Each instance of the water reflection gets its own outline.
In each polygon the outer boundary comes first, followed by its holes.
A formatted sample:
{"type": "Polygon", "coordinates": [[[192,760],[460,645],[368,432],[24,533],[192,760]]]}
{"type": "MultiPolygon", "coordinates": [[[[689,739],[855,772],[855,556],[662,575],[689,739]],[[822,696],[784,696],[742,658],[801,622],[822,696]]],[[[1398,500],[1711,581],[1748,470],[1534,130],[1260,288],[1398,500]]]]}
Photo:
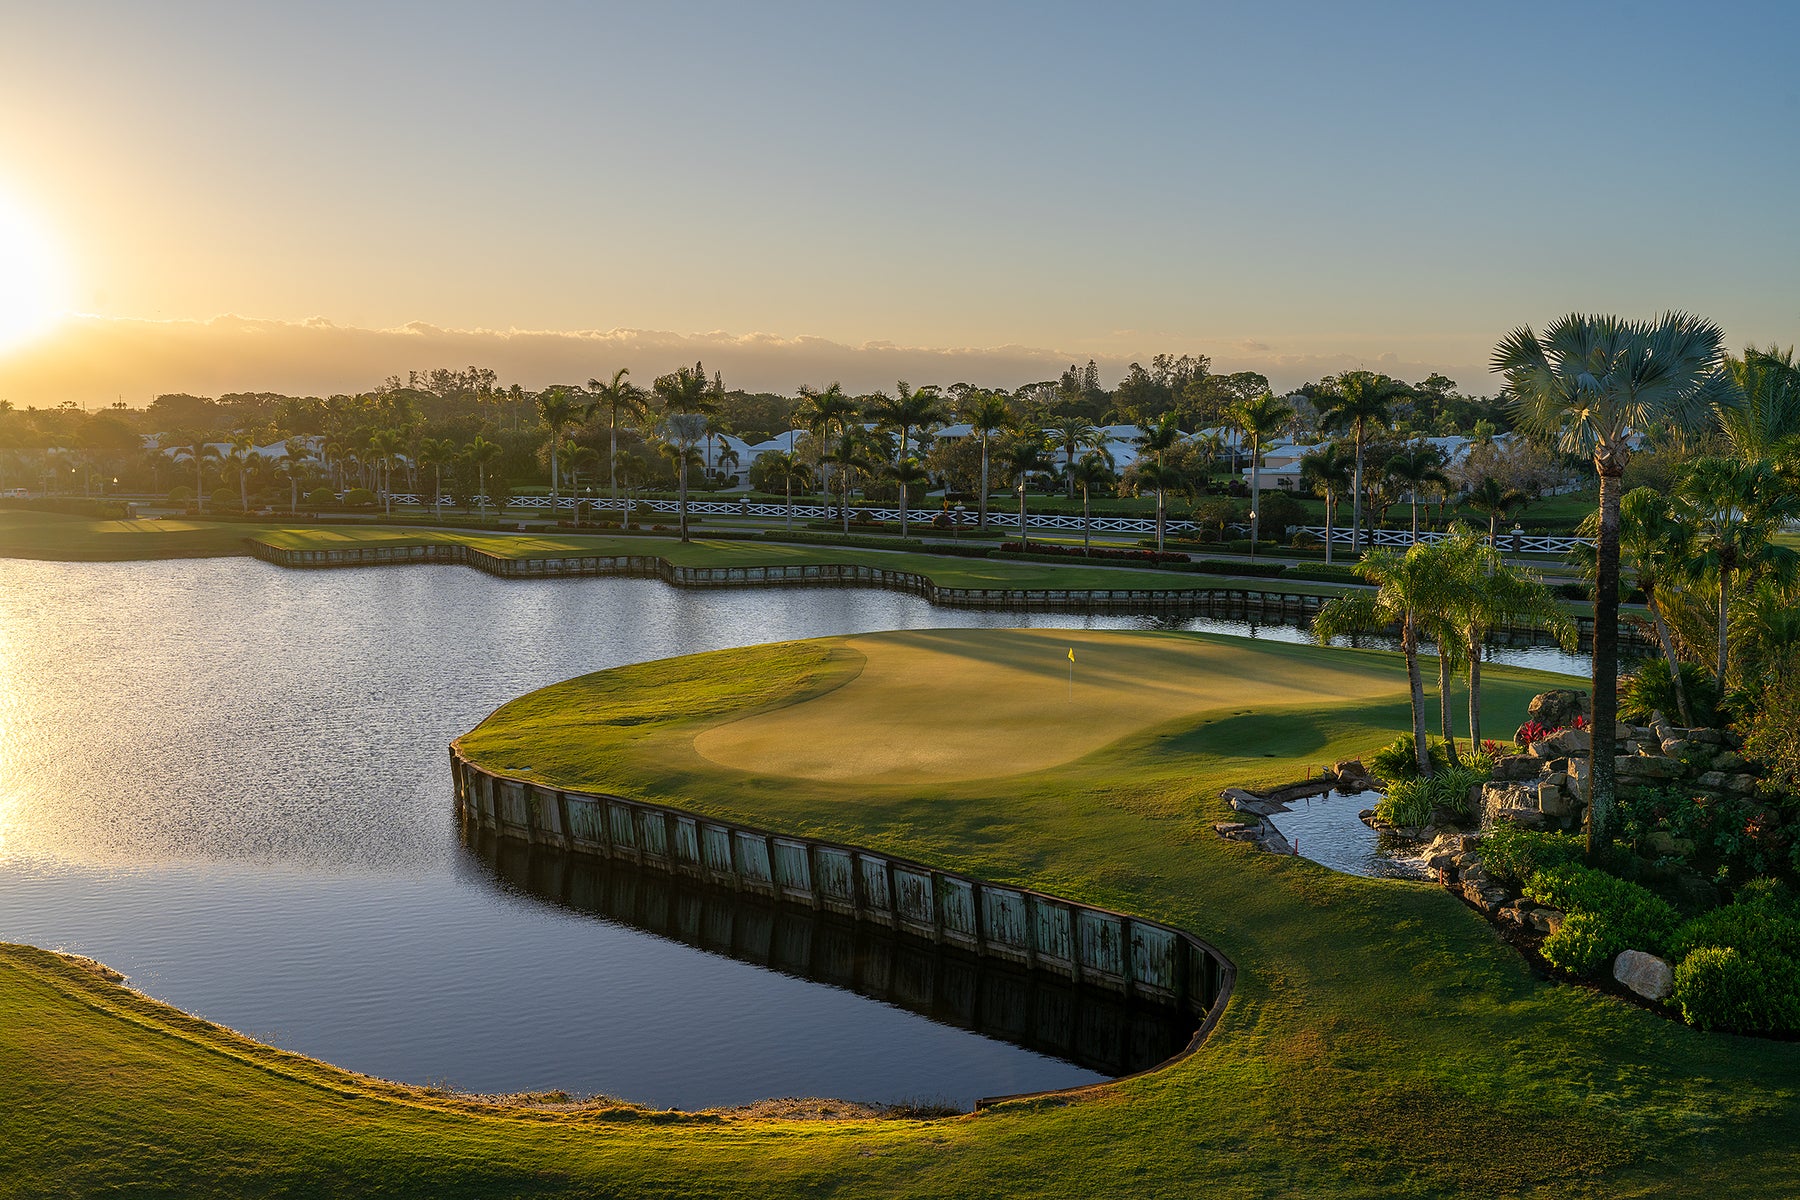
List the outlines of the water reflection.
{"type": "Polygon", "coordinates": [[[1195,1020],[1176,1009],[1126,1000],[1112,993],[1012,967],[810,908],[711,888],[683,878],[590,857],[534,850],[528,844],[489,835],[469,843],[469,852],[498,882],[552,904],[796,978],[853,992],[948,1025],[1006,1042],[1114,1078],[1148,1069],[1182,1051],[1194,1035],[1195,1020]]]}

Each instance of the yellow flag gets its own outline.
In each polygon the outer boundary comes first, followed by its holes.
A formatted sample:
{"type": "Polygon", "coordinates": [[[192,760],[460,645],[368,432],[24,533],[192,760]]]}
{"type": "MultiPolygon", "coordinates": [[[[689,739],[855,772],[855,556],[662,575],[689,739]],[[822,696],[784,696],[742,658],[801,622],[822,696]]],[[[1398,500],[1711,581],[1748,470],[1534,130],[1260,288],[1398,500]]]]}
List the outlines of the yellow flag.
{"type": "Polygon", "coordinates": [[[1075,661],[1075,656],[1072,646],[1068,650],[1068,659],[1071,663],[1075,661]]]}

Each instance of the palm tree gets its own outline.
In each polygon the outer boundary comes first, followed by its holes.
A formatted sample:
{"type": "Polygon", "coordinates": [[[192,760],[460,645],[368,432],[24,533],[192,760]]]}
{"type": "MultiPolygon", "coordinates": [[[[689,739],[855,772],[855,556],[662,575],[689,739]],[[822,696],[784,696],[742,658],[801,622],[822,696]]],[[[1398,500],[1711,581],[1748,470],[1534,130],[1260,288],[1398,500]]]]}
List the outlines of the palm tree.
{"type": "Polygon", "coordinates": [[[500,454],[502,450],[501,446],[477,434],[473,441],[464,451],[466,457],[478,470],[478,487],[481,518],[485,520],[487,513],[486,469],[500,454]]]}
{"type": "Polygon", "coordinates": [[[1689,560],[1694,575],[1709,575],[1717,580],[1717,647],[1716,676],[1721,694],[1726,691],[1729,665],[1729,602],[1731,586],[1738,571],[1772,570],[1779,576],[1791,578],[1800,562],[1800,555],[1771,540],[1790,520],[1800,519],[1800,495],[1790,490],[1773,465],[1765,460],[1742,462],[1714,457],[1698,459],[1676,489],[1677,517],[1693,530],[1698,553],[1689,560]]]}
{"type": "Polygon", "coordinates": [[[1383,469],[1385,477],[1408,492],[1411,508],[1411,542],[1417,543],[1419,536],[1419,493],[1428,484],[1448,485],[1449,479],[1441,469],[1442,459],[1436,450],[1423,444],[1400,452],[1388,460],[1383,469]]]}
{"type": "Polygon", "coordinates": [[[1744,459],[1773,458],[1800,439],[1800,368],[1792,348],[1782,351],[1773,346],[1766,350],[1747,349],[1742,359],[1728,357],[1725,365],[1735,385],[1736,395],[1716,406],[1716,418],[1738,456],[1744,459]]]}
{"type": "Polygon", "coordinates": [[[990,440],[992,434],[1006,427],[1011,422],[1011,412],[1005,397],[988,390],[971,391],[965,397],[961,415],[981,441],[981,493],[979,499],[979,528],[983,531],[987,530],[990,484],[990,440]]]}
{"type": "Polygon", "coordinates": [[[1064,451],[1063,474],[1068,496],[1072,498],[1076,485],[1073,472],[1077,451],[1082,449],[1095,450],[1103,447],[1105,439],[1098,426],[1081,414],[1068,414],[1059,418],[1046,432],[1050,440],[1064,451]]]}
{"type": "Polygon", "coordinates": [[[909,456],[909,431],[943,419],[944,415],[939,389],[933,384],[914,390],[902,379],[896,383],[896,393],[892,398],[879,391],[872,397],[866,409],[868,415],[879,427],[899,430],[900,437],[895,463],[909,456]]]}
{"type": "MultiPolygon", "coordinates": [[[[1621,496],[1619,537],[1621,574],[1629,573],[1631,584],[1642,593],[1669,670],[1683,726],[1693,725],[1693,715],[1681,674],[1681,666],[1665,613],[1666,593],[1689,575],[1695,531],[1691,525],[1677,518],[1669,498],[1651,488],[1643,486],[1621,496]]],[[[1597,556],[1592,545],[1578,544],[1571,554],[1591,580],[1597,575],[1597,556]]],[[[1577,528],[1578,535],[1591,539],[1597,537],[1599,516],[1591,512],[1577,528]]]]}
{"type": "Polygon", "coordinates": [[[1301,479],[1324,503],[1326,524],[1325,547],[1325,562],[1330,565],[1333,560],[1333,543],[1335,510],[1342,492],[1350,486],[1352,465],[1344,456],[1337,442],[1330,442],[1305,455],[1301,461],[1301,479]]]}
{"type": "Polygon", "coordinates": [[[196,501],[200,514],[205,512],[204,464],[208,456],[217,457],[217,451],[206,442],[205,436],[197,432],[168,434],[159,439],[164,449],[174,451],[185,450],[196,472],[196,501]]]}
{"type": "Polygon", "coordinates": [[[306,437],[295,436],[287,438],[284,444],[285,456],[280,467],[280,474],[290,483],[290,515],[297,513],[298,497],[301,483],[309,473],[309,443],[306,437]]]}
{"type": "Polygon", "coordinates": [[[1156,502],[1156,546],[1159,553],[1164,549],[1166,517],[1166,493],[1180,486],[1182,478],[1178,471],[1165,465],[1165,454],[1180,440],[1181,433],[1173,413],[1166,413],[1158,423],[1141,432],[1135,441],[1140,457],[1148,456],[1152,461],[1148,468],[1140,466],[1137,473],[1141,486],[1147,483],[1154,491],[1156,502]]]}
{"type": "Polygon", "coordinates": [[[1536,573],[1507,565],[1493,545],[1486,544],[1472,531],[1458,523],[1435,549],[1446,586],[1441,612],[1452,643],[1460,642],[1460,657],[1467,671],[1469,736],[1473,748],[1479,749],[1482,742],[1480,712],[1482,663],[1488,637],[1500,626],[1524,624],[1548,630],[1566,647],[1576,644],[1576,629],[1555,596],[1536,573]]]}
{"type": "Polygon", "coordinates": [[[1343,634],[1397,626],[1408,673],[1415,756],[1421,776],[1433,774],[1426,731],[1424,689],[1420,665],[1421,639],[1443,608],[1444,574],[1442,559],[1430,546],[1416,545],[1402,555],[1384,550],[1372,550],[1355,566],[1358,573],[1376,588],[1335,596],[1323,606],[1312,624],[1314,636],[1322,645],[1343,634]]]}
{"type": "Polygon", "coordinates": [[[1265,440],[1287,425],[1295,415],[1291,405],[1266,391],[1261,395],[1233,406],[1232,417],[1239,428],[1251,441],[1252,452],[1251,558],[1255,557],[1260,534],[1260,472],[1262,449],[1265,440]]]}
{"type": "Polygon", "coordinates": [[[613,478],[624,483],[624,506],[622,510],[621,529],[630,531],[631,495],[634,486],[649,475],[649,464],[642,456],[630,450],[616,452],[612,466],[613,478]]]}
{"type": "Polygon", "coordinates": [[[574,524],[578,529],[580,524],[582,501],[581,497],[580,476],[584,469],[597,464],[600,456],[597,451],[590,447],[570,441],[563,445],[563,458],[571,483],[571,493],[574,503],[574,524]]]}
{"type": "Polygon", "coordinates": [[[1003,449],[1002,461],[1007,477],[1016,489],[1018,497],[1018,522],[1021,552],[1029,552],[1026,505],[1026,491],[1030,475],[1044,468],[1044,442],[1041,433],[1035,430],[1019,430],[1003,449]]]}
{"type": "Polygon", "coordinates": [[[420,442],[416,456],[419,467],[429,466],[433,471],[433,502],[435,518],[442,522],[442,486],[441,473],[443,465],[454,461],[457,451],[454,443],[448,439],[425,438],[420,442]]]}
{"type": "Polygon", "coordinates": [[[1629,459],[1634,432],[1670,426],[1692,428],[1712,404],[1724,402],[1730,390],[1722,368],[1723,333],[1714,323],[1683,313],[1670,313],[1651,321],[1627,321],[1611,316],[1568,315],[1552,323],[1541,337],[1525,326],[1504,337],[1493,353],[1490,369],[1504,375],[1519,425],[1527,432],[1554,439],[1562,452],[1591,456],[1599,481],[1599,498],[1592,681],[1592,742],[1587,851],[1591,862],[1605,851],[1616,789],[1617,657],[1620,480],[1629,459]]]}
{"type": "Polygon", "coordinates": [[[908,487],[928,483],[930,475],[914,456],[906,456],[887,468],[887,474],[897,482],[899,497],[898,501],[902,538],[906,537],[908,532],[908,487]]]}
{"type": "Polygon", "coordinates": [[[240,432],[233,437],[225,456],[226,474],[235,476],[240,486],[240,511],[249,512],[247,483],[250,473],[256,469],[260,462],[260,456],[257,452],[254,439],[249,433],[240,432]]]}
{"type": "Polygon", "coordinates": [[[1465,495],[1465,502],[1470,508],[1487,515],[1489,522],[1489,544],[1497,548],[1498,523],[1527,501],[1528,497],[1521,491],[1507,488],[1501,481],[1492,476],[1486,476],[1465,495]]]}
{"type": "Polygon", "coordinates": [[[707,416],[716,410],[724,389],[717,376],[709,381],[701,363],[697,362],[693,368],[684,367],[674,373],[658,377],[653,386],[654,393],[662,402],[665,415],[661,425],[665,438],[673,443],[678,485],[680,541],[689,541],[688,506],[688,464],[694,447],[707,435],[707,416]]]}
{"type": "MultiPolygon", "coordinates": [[[[795,419],[824,446],[835,435],[849,424],[857,409],[856,402],[845,394],[839,382],[834,381],[823,390],[802,386],[800,390],[800,402],[795,409],[795,419]]],[[[829,508],[832,481],[828,459],[822,481],[826,504],[829,508]]]]}
{"type": "Polygon", "coordinates": [[[848,534],[850,517],[849,496],[856,473],[879,470],[886,465],[885,440],[872,437],[869,432],[854,423],[843,422],[834,438],[825,448],[824,460],[836,467],[840,488],[840,515],[844,534],[848,534]]]}
{"type": "Polygon", "coordinates": [[[609,449],[607,461],[609,466],[609,496],[616,505],[619,499],[616,472],[618,457],[617,430],[622,415],[640,420],[649,415],[644,390],[627,380],[629,368],[620,368],[613,373],[609,382],[603,383],[597,378],[589,380],[587,386],[591,399],[584,414],[589,420],[602,409],[606,410],[608,417],[609,449]]]}
{"type": "Polygon", "coordinates": [[[1084,555],[1091,556],[1091,533],[1090,492],[1093,487],[1105,486],[1114,482],[1116,477],[1110,456],[1104,449],[1091,450],[1075,463],[1068,473],[1071,479],[1081,492],[1083,505],[1083,545],[1084,555]]]}
{"type": "Polygon", "coordinates": [[[384,511],[391,514],[391,465],[398,452],[401,440],[399,431],[392,429],[381,429],[371,434],[368,443],[369,449],[376,457],[380,475],[380,485],[384,511]]]}
{"type": "Polygon", "coordinates": [[[561,441],[562,430],[579,419],[581,408],[573,389],[558,384],[546,389],[536,397],[536,405],[540,418],[549,431],[549,454],[552,478],[550,510],[553,518],[559,504],[559,490],[558,451],[561,441]]]}
{"type": "Polygon", "coordinates": [[[1393,400],[1406,390],[1398,381],[1366,371],[1350,371],[1339,377],[1333,393],[1316,397],[1324,429],[1336,431],[1350,430],[1353,434],[1355,451],[1353,490],[1353,520],[1351,550],[1353,557],[1361,550],[1364,485],[1364,454],[1367,437],[1371,428],[1385,427],[1390,421],[1390,410],[1393,400]]]}
{"type": "Polygon", "coordinates": [[[781,484],[785,495],[785,529],[792,532],[792,519],[793,489],[795,484],[810,485],[813,479],[813,470],[792,451],[767,451],[757,459],[759,466],[765,462],[770,465],[763,468],[765,482],[781,484]]]}

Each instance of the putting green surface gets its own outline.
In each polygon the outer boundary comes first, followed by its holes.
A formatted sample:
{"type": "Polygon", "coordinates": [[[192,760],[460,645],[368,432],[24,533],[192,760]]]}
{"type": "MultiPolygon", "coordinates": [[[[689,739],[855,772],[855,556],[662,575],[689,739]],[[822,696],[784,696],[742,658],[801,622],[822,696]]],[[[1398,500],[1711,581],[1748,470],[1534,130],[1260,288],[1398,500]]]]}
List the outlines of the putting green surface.
{"type": "Polygon", "coordinates": [[[1240,643],[1147,633],[1125,634],[1061,630],[983,630],[955,629],[882,634],[847,639],[839,645],[857,664],[838,686],[810,698],[707,729],[694,739],[699,755],[726,768],[815,780],[904,783],[982,779],[1054,767],[1084,756],[1123,737],[1254,694],[1259,705],[1290,705],[1311,699],[1334,704],[1390,691],[1392,681],[1345,664],[1325,663],[1304,673],[1281,670],[1278,663],[1240,643]]]}
{"type": "MultiPolygon", "coordinates": [[[[1434,885],[1351,877],[1214,836],[1222,786],[1287,778],[1388,741],[1408,725],[1405,671],[1397,656],[1181,634],[1022,634],[1000,631],[949,638],[913,633],[805,641],[698,655],[587,675],[518,698],[459,741],[487,769],[569,788],[601,790],[884,851],[1173,923],[1209,940],[1238,964],[1238,981],[1223,1017],[1198,1054],[1076,1100],[1021,1101],[949,1120],[811,1123],[698,1115],[513,1113],[368,1080],[249,1043],[102,982],[39,951],[0,949],[0,1195],[512,1195],[1090,1197],[1793,1197],[1800,1188],[1800,1045],[1700,1033],[1608,997],[1537,978],[1486,922],[1434,885]],[[817,740],[842,757],[876,754],[881,743],[935,739],[971,727],[994,758],[984,767],[958,748],[953,775],[819,776],[817,740]],[[867,667],[881,660],[955,683],[909,695],[903,725],[883,722],[867,667]],[[807,749],[814,775],[764,749],[731,766],[701,753],[735,726],[761,723],[769,740],[807,749]],[[1109,714],[1052,718],[1071,640],[1109,714]]],[[[1566,678],[1491,668],[1483,715],[1497,727],[1519,719],[1530,696],[1566,678]]]]}

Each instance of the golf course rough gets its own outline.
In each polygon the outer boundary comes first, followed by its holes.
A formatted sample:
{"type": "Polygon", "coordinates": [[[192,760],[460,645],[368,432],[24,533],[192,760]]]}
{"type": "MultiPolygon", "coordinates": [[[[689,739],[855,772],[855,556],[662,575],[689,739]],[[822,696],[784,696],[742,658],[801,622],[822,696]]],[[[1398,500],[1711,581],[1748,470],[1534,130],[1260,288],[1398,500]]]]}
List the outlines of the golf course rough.
{"type": "MultiPolygon", "coordinates": [[[[1477,915],[1432,885],[1353,877],[1212,836],[1222,787],[1289,778],[1391,740],[1410,723],[1404,667],[1397,656],[1181,633],[923,632],[775,644],[618,668],[558,684],[511,702],[458,742],[463,753],[488,772],[678,807],[770,830],[853,845],[1170,924],[1209,941],[1238,965],[1232,998],[1204,1047],[1169,1067],[1068,1100],[1033,1100],[939,1121],[802,1122],[678,1114],[590,1116],[488,1109],[367,1080],[264,1047],[183,1016],[36,950],[0,950],[0,1194],[239,1194],[897,1196],[1759,1196],[1800,1195],[1800,1045],[1701,1033],[1596,993],[1538,979],[1477,915]],[[855,688],[870,669],[910,680],[906,668],[932,674],[887,718],[855,688]],[[816,742],[863,766],[836,776],[814,746],[788,764],[770,752],[783,741],[816,742]],[[908,763],[924,763],[936,778],[908,779],[908,763]]],[[[1490,667],[1483,715],[1503,725],[1558,676],[1490,667]]]]}

